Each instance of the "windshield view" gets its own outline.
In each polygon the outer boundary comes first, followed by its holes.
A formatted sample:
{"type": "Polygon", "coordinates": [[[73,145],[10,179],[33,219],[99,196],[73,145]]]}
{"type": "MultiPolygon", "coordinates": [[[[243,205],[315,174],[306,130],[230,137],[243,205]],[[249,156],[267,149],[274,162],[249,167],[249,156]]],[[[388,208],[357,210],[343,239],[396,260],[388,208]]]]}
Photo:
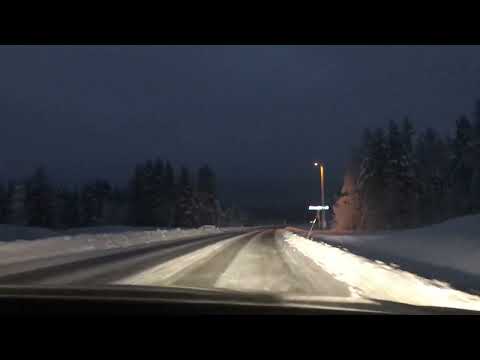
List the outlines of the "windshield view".
{"type": "Polygon", "coordinates": [[[32,295],[59,294],[66,290],[99,291],[105,296],[112,294],[169,294],[171,300],[188,299],[257,304],[267,303],[285,306],[330,307],[406,314],[426,309],[480,310],[480,46],[176,46],[0,46],[0,295],[29,288],[32,295]]]}

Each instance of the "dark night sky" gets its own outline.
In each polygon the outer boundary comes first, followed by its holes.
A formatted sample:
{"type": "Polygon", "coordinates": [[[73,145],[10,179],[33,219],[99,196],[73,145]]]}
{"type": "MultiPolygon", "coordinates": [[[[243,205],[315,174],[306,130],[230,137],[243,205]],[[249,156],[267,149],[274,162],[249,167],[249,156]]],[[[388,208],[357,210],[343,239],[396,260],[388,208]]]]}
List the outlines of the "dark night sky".
{"type": "Polygon", "coordinates": [[[217,171],[224,197],[246,203],[256,202],[261,205],[304,204],[311,198],[318,198],[318,178],[310,164],[314,158],[322,159],[326,162],[329,190],[340,180],[352,144],[359,140],[363,127],[384,126],[391,119],[401,120],[407,114],[419,129],[432,125],[443,132],[451,131],[455,119],[462,113],[471,114],[476,97],[480,97],[480,47],[476,46],[311,46],[104,46],[53,46],[18,47],[0,46],[0,179],[25,176],[38,164],[44,164],[54,179],[78,183],[98,175],[123,184],[136,162],[159,156],[179,164],[195,167],[206,161],[217,171]]]}

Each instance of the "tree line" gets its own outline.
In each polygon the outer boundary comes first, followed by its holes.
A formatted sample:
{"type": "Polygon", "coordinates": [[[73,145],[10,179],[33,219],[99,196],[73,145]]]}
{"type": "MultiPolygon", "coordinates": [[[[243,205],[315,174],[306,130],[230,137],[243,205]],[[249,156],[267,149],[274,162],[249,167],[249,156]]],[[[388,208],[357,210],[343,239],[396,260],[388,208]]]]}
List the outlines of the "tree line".
{"type": "Polygon", "coordinates": [[[407,117],[398,125],[394,120],[389,123],[388,129],[378,128],[374,130],[365,129],[360,146],[353,149],[351,160],[344,177],[344,184],[337,198],[334,208],[336,227],[341,230],[369,230],[405,228],[437,223],[453,217],[476,213],[480,212],[480,101],[476,102],[476,110],[471,121],[465,114],[455,121],[455,133],[451,136],[442,136],[432,128],[427,128],[417,134],[411,121],[407,117]]]}
{"type": "Polygon", "coordinates": [[[241,221],[237,209],[222,209],[216,193],[216,177],[212,169],[207,165],[201,166],[194,175],[187,167],[182,166],[177,175],[170,161],[164,162],[158,159],[137,164],[125,188],[113,187],[106,179],[95,179],[76,188],[65,186],[53,186],[45,168],[38,167],[31,176],[21,181],[8,181],[7,185],[0,183],[0,223],[6,223],[53,228],[67,228],[102,225],[122,225],[168,227],[197,227],[203,225],[226,225],[241,221]]]}

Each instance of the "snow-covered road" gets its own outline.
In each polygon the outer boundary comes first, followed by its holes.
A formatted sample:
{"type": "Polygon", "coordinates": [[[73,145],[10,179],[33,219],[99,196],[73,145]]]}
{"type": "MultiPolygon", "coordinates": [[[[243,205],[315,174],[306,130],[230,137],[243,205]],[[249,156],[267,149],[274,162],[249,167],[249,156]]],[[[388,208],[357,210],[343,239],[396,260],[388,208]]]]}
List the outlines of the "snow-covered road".
{"type": "MultiPolygon", "coordinates": [[[[257,229],[239,229],[235,231],[206,233],[177,238],[170,241],[151,241],[123,247],[76,253],[72,252],[48,258],[38,258],[10,264],[0,265],[0,284],[104,286],[110,285],[154,287],[159,286],[170,286],[184,288],[221,289],[276,296],[283,298],[331,298],[349,302],[371,302],[386,301],[416,305],[463,309],[480,310],[480,297],[452,288],[448,284],[432,280],[378,261],[373,261],[320,241],[312,241],[283,229],[257,229]]],[[[139,238],[149,238],[146,233],[139,238]]]]}
{"type": "Polygon", "coordinates": [[[480,310],[480,297],[451,288],[448,284],[430,280],[377,261],[372,261],[324,243],[309,240],[284,230],[269,230],[232,238],[221,245],[215,245],[201,249],[178,261],[173,260],[169,263],[152,268],[129,279],[123,279],[122,284],[154,286],[177,286],[227,289],[254,292],[268,292],[276,294],[340,297],[362,301],[366,299],[382,300],[415,305],[480,310]]]}
{"type": "MultiPolygon", "coordinates": [[[[67,251],[53,251],[42,256],[33,257],[29,256],[22,257],[21,246],[16,257],[23,260],[0,264],[0,284],[18,284],[39,285],[48,284],[59,285],[82,284],[89,286],[107,284],[126,275],[135,273],[155,265],[218,242],[246,231],[239,229],[224,232],[197,232],[197,235],[175,237],[168,240],[160,239],[156,241],[142,242],[135,238],[131,239],[129,246],[104,248],[100,247],[89,251],[67,251]]],[[[39,240],[31,245],[40,244],[45,240],[39,240]]],[[[75,249],[78,244],[74,243],[70,245],[75,249]]],[[[108,237],[114,237],[110,233],[108,237]]]]}
{"type": "Polygon", "coordinates": [[[343,284],[324,272],[321,268],[317,267],[313,270],[314,276],[308,274],[310,266],[305,259],[293,259],[276,237],[274,229],[266,231],[255,232],[230,239],[219,245],[215,244],[190,254],[180,261],[173,260],[168,264],[164,264],[137,275],[133,278],[124,280],[121,284],[148,285],[158,286],[162,285],[228,289],[239,291],[264,291],[276,294],[288,293],[333,296],[349,296],[348,288],[343,284]]]}

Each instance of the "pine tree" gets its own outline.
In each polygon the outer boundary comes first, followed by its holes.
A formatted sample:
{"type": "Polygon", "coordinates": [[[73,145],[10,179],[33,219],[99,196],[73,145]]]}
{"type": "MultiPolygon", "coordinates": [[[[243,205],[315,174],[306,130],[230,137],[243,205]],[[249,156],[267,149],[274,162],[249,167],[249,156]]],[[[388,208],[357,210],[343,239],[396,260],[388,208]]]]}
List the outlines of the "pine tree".
{"type": "Polygon", "coordinates": [[[404,152],[410,157],[413,152],[413,137],[415,133],[413,124],[411,122],[408,117],[404,118],[404,119],[402,123],[402,127],[401,132],[402,143],[404,147],[404,152]]]}
{"type": "Polygon", "coordinates": [[[199,167],[197,178],[197,184],[199,207],[199,220],[201,225],[217,225],[222,214],[221,206],[216,196],[216,178],[212,169],[206,164],[200,168],[199,167]]]}
{"type": "Polygon", "coordinates": [[[415,171],[415,161],[413,152],[414,134],[415,133],[413,125],[408,118],[405,118],[402,123],[401,135],[402,153],[400,164],[400,172],[399,174],[401,198],[398,204],[401,222],[400,227],[410,227],[418,224],[418,216],[417,212],[418,202],[418,195],[419,187],[415,171]]]}
{"type": "Polygon", "coordinates": [[[89,183],[84,185],[81,190],[80,195],[80,210],[81,226],[91,226],[97,224],[97,207],[98,209],[97,199],[95,195],[95,189],[93,185],[89,183]]]}
{"type": "Polygon", "coordinates": [[[197,191],[200,193],[205,193],[213,195],[217,194],[216,193],[216,186],[215,175],[211,169],[208,165],[204,165],[198,170],[197,183],[197,191]]]}
{"type": "Polygon", "coordinates": [[[362,161],[367,157],[370,144],[372,140],[372,135],[369,129],[364,129],[361,145],[352,148],[350,160],[345,173],[341,190],[336,199],[333,207],[335,228],[338,230],[356,230],[361,228],[361,211],[360,192],[358,186],[360,173],[362,170],[362,161]]]}
{"type": "Polygon", "coordinates": [[[177,197],[175,209],[175,226],[184,227],[194,227],[198,226],[198,202],[190,182],[190,176],[187,168],[182,165],[177,183],[177,197]]]}
{"type": "Polygon", "coordinates": [[[472,207],[474,212],[480,212],[480,100],[477,100],[474,118],[473,133],[472,145],[473,161],[473,171],[471,185],[470,184],[472,203],[472,207]]]}
{"type": "Polygon", "coordinates": [[[355,230],[360,227],[361,213],[359,194],[357,187],[358,170],[356,169],[357,165],[357,159],[355,159],[357,152],[353,151],[353,158],[345,173],[343,184],[339,195],[334,204],[335,228],[338,230],[355,230]]]}
{"type": "Polygon", "coordinates": [[[8,219],[9,211],[9,201],[8,192],[7,190],[1,182],[0,185],[0,223],[7,223],[8,219]]]}
{"type": "Polygon", "coordinates": [[[181,191],[178,196],[175,208],[175,226],[185,228],[189,228],[196,227],[200,225],[199,212],[199,204],[197,199],[190,186],[185,186],[181,191]]]}
{"type": "Polygon", "coordinates": [[[179,190],[181,191],[186,188],[191,186],[190,176],[187,168],[183,166],[181,169],[179,178],[178,183],[179,190]]]}
{"type": "Polygon", "coordinates": [[[473,211],[473,204],[471,196],[472,189],[471,188],[475,165],[475,161],[473,141],[473,128],[469,120],[463,115],[456,123],[456,130],[452,145],[453,158],[451,163],[450,180],[450,197],[449,202],[454,211],[454,215],[464,215],[473,211]]]}
{"type": "Polygon", "coordinates": [[[419,135],[415,149],[416,169],[416,176],[418,184],[418,216],[420,223],[425,224],[436,223],[443,220],[447,217],[448,211],[446,194],[447,185],[446,181],[449,167],[449,154],[447,142],[438,136],[434,129],[429,128],[419,135]]]}
{"type": "Polygon", "coordinates": [[[153,162],[150,160],[146,162],[144,169],[144,186],[142,200],[143,211],[142,211],[144,215],[143,224],[147,226],[152,226],[156,225],[154,211],[156,204],[156,183],[154,167],[153,162]]]}
{"type": "Polygon", "coordinates": [[[9,222],[13,224],[20,225],[27,225],[28,223],[26,205],[26,196],[27,198],[26,189],[26,184],[18,182],[9,182],[9,196],[11,207],[10,219],[9,222]]]}
{"type": "Polygon", "coordinates": [[[173,167],[169,161],[167,161],[165,168],[164,188],[167,195],[167,200],[171,201],[175,199],[175,176],[174,172],[173,167]]]}
{"type": "Polygon", "coordinates": [[[45,170],[40,166],[26,183],[26,196],[25,200],[28,226],[54,227],[55,223],[54,219],[55,205],[55,192],[48,179],[45,170]]]}
{"type": "Polygon", "coordinates": [[[83,185],[80,196],[81,222],[84,226],[91,226],[105,224],[107,215],[106,212],[106,203],[110,200],[112,188],[108,181],[100,179],[98,179],[83,185]]]}
{"type": "Polygon", "coordinates": [[[146,168],[144,163],[141,167],[141,171],[137,180],[138,180],[137,207],[138,205],[137,220],[137,225],[145,226],[148,225],[147,222],[148,215],[147,212],[146,199],[145,201],[147,190],[148,184],[147,173],[146,168]]]}
{"type": "Polygon", "coordinates": [[[480,167],[477,166],[474,170],[472,177],[470,188],[471,188],[471,200],[472,212],[478,213],[480,210],[480,167]]]}
{"type": "Polygon", "coordinates": [[[476,135],[476,136],[480,136],[480,99],[478,99],[475,104],[474,121],[474,127],[476,135]]]}
{"type": "Polygon", "coordinates": [[[164,164],[160,159],[156,159],[154,166],[154,195],[153,204],[154,208],[153,211],[154,221],[156,226],[164,226],[168,225],[168,212],[166,194],[164,185],[165,179],[164,180],[165,175],[164,164]]]}
{"type": "Polygon", "coordinates": [[[402,140],[402,135],[397,125],[393,120],[390,124],[388,136],[388,143],[387,162],[385,170],[386,181],[385,206],[388,227],[398,228],[402,226],[401,209],[399,203],[403,201],[402,186],[402,180],[401,176],[403,171],[404,151],[402,140]]]}
{"type": "Polygon", "coordinates": [[[172,215],[173,202],[175,198],[173,174],[173,169],[168,162],[164,170],[162,162],[158,160],[154,165],[152,161],[148,161],[143,165],[137,165],[133,176],[129,183],[129,191],[130,195],[129,204],[129,214],[130,223],[135,225],[150,226],[156,226],[170,224],[170,219],[172,215]]]}
{"type": "Polygon", "coordinates": [[[106,224],[112,224],[123,225],[128,224],[128,191],[114,186],[109,197],[105,203],[105,216],[104,214],[106,224]]]}
{"type": "Polygon", "coordinates": [[[129,182],[129,202],[128,200],[129,223],[133,225],[139,225],[141,216],[141,208],[142,182],[142,178],[143,168],[140,164],[136,164],[134,172],[129,182]]]}
{"type": "Polygon", "coordinates": [[[131,222],[136,225],[146,226],[150,226],[154,224],[154,215],[155,199],[154,195],[155,191],[155,179],[153,165],[151,160],[143,165],[137,165],[135,171],[134,175],[130,183],[130,192],[131,196],[130,205],[130,214],[131,222]]]}
{"type": "Polygon", "coordinates": [[[97,179],[94,184],[94,193],[95,195],[97,208],[95,210],[95,215],[97,220],[97,224],[106,224],[106,207],[111,198],[112,187],[107,180],[97,179]]]}
{"type": "MultiPolygon", "coordinates": [[[[341,230],[349,230],[360,229],[362,226],[362,212],[361,201],[362,185],[360,183],[360,178],[365,176],[367,171],[366,167],[368,163],[367,160],[373,139],[373,135],[370,129],[366,128],[363,133],[360,146],[352,149],[351,159],[346,171],[342,188],[338,198],[334,206],[335,223],[337,228],[341,230]]],[[[365,181],[363,177],[361,182],[365,181]]]]}
{"type": "Polygon", "coordinates": [[[80,218],[80,203],[78,191],[76,190],[71,191],[67,189],[64,189],[59,192],[60,203],[59,201],[59,220],[60,224],[64,227],[69,228],[77,227],[81,225],[80,218]]]}
{"type": "Polygon", "coordinates": [[[360,227],[363,229],[379,229],[384,228],[387,224],[386,212],[384,203],[386,184],[386,170],[388,158],[388,149],[384,129],[378,128],[372,136],[367,146],[366,156],[362,162],[357,187],[359,192],[361,208],[361,216],[360,227]]]}
{"type": "Polygon", "coordinates": [[[175,176],[173,167],[169,161],[167,161],[165,166],[164,187],[165,194],[166,200],[166,216],[168,220],[167,223],[168,226],[173,226],[174,221],[175,209],[175,205],[177,197],[175,186],[175,176]]]}

